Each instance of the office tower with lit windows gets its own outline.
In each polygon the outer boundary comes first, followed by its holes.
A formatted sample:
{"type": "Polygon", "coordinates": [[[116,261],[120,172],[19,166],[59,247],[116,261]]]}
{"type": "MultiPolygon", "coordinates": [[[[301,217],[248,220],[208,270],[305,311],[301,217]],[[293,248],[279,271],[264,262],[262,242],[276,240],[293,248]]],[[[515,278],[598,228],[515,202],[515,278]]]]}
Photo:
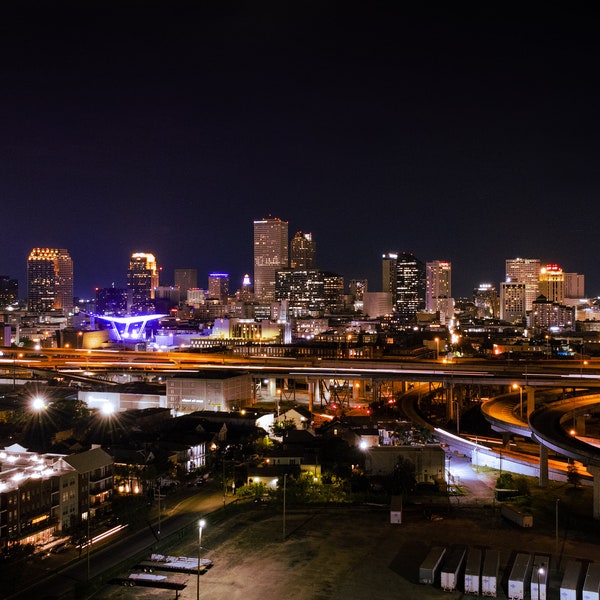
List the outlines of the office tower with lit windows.
{"type": "Polygon", "coordinates": [[[197,278],[197,270],[192,268],[179,268],[174,270],[174,286],[180,288],[181,298],[186,298],[187,291],[191,289],[195,289],[198,287],[197,278]]]}
{"type": "Polygon", "coordinates": [[[266,219],[254,221],[254,298],[260,303],[269,303],[275,300],[275,287],[277,271],[288,268],[288,223],[277,218],[270,217],[266,219]]]}
{"type": "Polygon", "coordinates": [[[525,311],[531,310],[533,301],[539,296],[539,282],[541,262],[540,259],[516,258],[514,259],[507,259],[505,262],[505,281],[508,283],[520,283],[525,284],[525,311]]]}
{"type": "Polygon", "coordinates": [[[209,273],[208,284],[209,299],[217,299],[222,303],[226,303],[229,295],[229,289],[230,279],[228,273],[222,273],[214,272],[216,273],[209,273]]]}
{"type": "Polygon", "coordinates": [[[417,258],[411,253],[402,252],[398,256],[396,266],[396,296],[394,320],[398,323],[404,325],[415,323],[417,313],[425,308],[426,269],[424,263],[417,258]]]}
{"type": "Polygon", "coordinates": [[[444,305],[448,299],[452,298],[451,287],[451,263],[447,261],[434,260],[426,263],[426,305],[425,307],[427,311],[434,312],[440,309],[439,300],[442,299],[444,305]]]}
{"type": "Polygon", "coordinates": [[[155,312],[154,300],[155,296],[155,291],[159,284],[159,276],[155,256],[150,253],[133,253],[131,257],[129,268],[127,275],[127,288],[131,298],[130,311],[131,315],[151,314],[155,312]]]}
{"type": "Polygon", "coordinates": [[[34,248],[29,255],[27,263],[27,297],[28,309],[35,312],[60,311],[66,316],[73,312],[73,261],[66,249],[34,248]]]}
{"type": "Polygon", "coordinates": [[[556,264],[549,264],[540,269],[539,282],[539,294],[544,296],[550,302],[555,302],[559,304],[564,304],[565,294],[565,285],[564,274],[561,267],[556,264]]]}
{"type": "Polygon", "coordinates": [[[477,317],[482,319],[489,318],[495,319],[499,317],[499,300],[498,293],[493,284],[487,283],[481,283],[473,293],[473,302],[477,310],[477,317]]]}
{"type": "Polygon", "coordinates": [[[301,270],[311,270],[316,268],[316,244],[312,238],[312,234],[298,231],[290,243],[290,268],[301,270]]]}
{"type": "Polygon", "coordinates": [[[396,297],[396,288],[397,264],[398,254],[394,252],[389,252],[382,255],[382,291],[391,294],[392,304],[395,305],[396,297]]]}
{"type": "Polygon", "coordinates": [[[316,270],[297,270],[285,269],[277,272],[276,279],[276,298],[278,302],[284,301],[288,303],[289,314],[294,317],[319,317],[325,314],[340,312],[343,306],[344,278],[334,273],[316,270]]]}
{"type": "Polygon", "coordinates": [[[501,282],[500,287],[500,319],[512,323],[524,323],[526,316],[526,305],[527,283],[501,282]]]}
{"type": "Polygon", "coordinates": [[[0,309],[15,305],[18,301],[18,280],[12,278],[6,275],[0,275],[0,309]]]}

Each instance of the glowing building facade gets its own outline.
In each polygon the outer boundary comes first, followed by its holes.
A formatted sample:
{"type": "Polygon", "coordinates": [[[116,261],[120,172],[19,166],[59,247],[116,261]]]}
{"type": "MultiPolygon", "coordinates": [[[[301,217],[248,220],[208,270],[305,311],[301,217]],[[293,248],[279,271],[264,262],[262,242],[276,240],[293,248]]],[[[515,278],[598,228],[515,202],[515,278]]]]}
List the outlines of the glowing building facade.
{"type": "Polygon", "coordinates": [[[221,302],[226,302],[229,295],[230,278],[228,273],[209,273],[208,286],[209,297],[212,299],[217,299],[221,302]]]}
{"type": "Polygon", "coordinates": [[[73,262],[67,249],[34,248],[29,255],[27,263],[27,297],[28,309],[34,312],[61,311],[65,316],[73,312],[73,262]]]}
{"type": "Polygon", "coordinates": [[[540,269],[539,282],[539,293],[544,296],[548,301],[563,304],[565,299],[565,280],[562,268],[555,264],[549,264],[540,269]]]}
{"type": "Polygon", "coordinates": [[[127,289],[131,297],[130,314],[134,315],[147,314],[152,314],[155,310],[154,304],[155,290],[159,284],[159,276],[155,256],[150,253],[134,253],[131,257],[129,268],[127,275],[127,289]]]}
{"type": "Polygon", "coordinates": [[[426,263],[426,310],[430,312],[440,312],[440,316],[444,321],[453,317],[453,305],[451,287],[451,262],[436,260],[426,263]]]}
{"type": "Polygon", "coordinates": [[[276,272],[288,268],[288,223],[276,218],[269,218],[261,220],[254,221],[254,296],[257,301],[263,303],[269,303],[275,300],[276,272]]]}
{"type": "Polygon", "coordinates": [[[425,308],[425,295],[426,279],[425,264],[412,254],[404,252],[398,255],[396,266],[396,275],[395,320],[399,323],[405,325],[415,323],[417,313],[425,308]]]}
{"type": "Polygon", "coordinates": [[[519,258],[505,260],[505,281],[508,283],[516,283],[525,284],[525,311],[531,310],[533,301],[537,298],[540,292],[539,287],[540,270],[541,264],[540,259],[519,258]]]}
{"type": "Polygon", "coordinates": [[[305,233],[298,231],[290,243],[290,265],[291,269],[308,270],[316,268],[316,243],[313,241],[311,233],[305,233]]]}

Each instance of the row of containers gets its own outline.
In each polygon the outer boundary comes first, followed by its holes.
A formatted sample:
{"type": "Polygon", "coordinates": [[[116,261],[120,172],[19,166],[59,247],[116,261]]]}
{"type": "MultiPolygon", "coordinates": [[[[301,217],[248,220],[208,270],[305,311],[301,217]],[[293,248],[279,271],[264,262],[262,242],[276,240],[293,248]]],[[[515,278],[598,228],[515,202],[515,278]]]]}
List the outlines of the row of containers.
{"type": "MultiPolygon", "coordinates": [[[[423,584],[438,585],[445,591],[461,590],[466,594],[497,597],[499,590],[500,555],[498,550],[492,549],[468,548],[460,546],[448,548],[437,545],[431,549],[419,568],[419,582],[423,584]]],[[[511,565],[507,583],[507,599],[512,600],[523,600],[528,596],[533,599],[547,600],[548,577],[550,562],[550,556],[526,553],[517,553],[511,565]]],[[[566,564],[562,577],[560,591],[560,600],[600,600],[600,563],[587,563],[570,559],[566,564]]]]}

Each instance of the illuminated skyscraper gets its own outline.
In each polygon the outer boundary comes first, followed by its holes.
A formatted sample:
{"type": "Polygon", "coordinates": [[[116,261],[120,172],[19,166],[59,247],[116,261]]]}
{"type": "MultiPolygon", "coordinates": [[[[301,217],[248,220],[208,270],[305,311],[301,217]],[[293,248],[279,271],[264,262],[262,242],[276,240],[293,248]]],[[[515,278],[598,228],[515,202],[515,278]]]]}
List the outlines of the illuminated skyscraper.
{"type": "Polygon", "coordinates": [[[254,221],[254,295],[257,302],[267,303],[275,300],[275,292],[276,272],[288,268],[288,223],[276,218],[269,218],[262,220],[254,221]]]}
{"type": "Polygon", "coordinates": [[[425,264],[412,254],[404,252],[398,255],[396,274],[396,287],[395,320],[401,324],[410,324],[415,322],[417,313],[425,308],[425,293],[426,281],[425,264]]]}
{"type": "Polygon", "coordinates": [[[27,295],[28,307],[30,311],[43,312],[54,310],[61,310],[65,316],[73,312],[73,263],[68,251],[64,249],[34,248],[29,255],[27,265],[27,282],[28,290],[27,295]]]}
{"type": "Polygon", "coordinates": [[[505,260],[506,270],[506,277],[505,281],[508,283],[520,283],[525,284],[525,311],[531,310],[533,301],[538,297],[539,293],[540,259],[529,259],[516,258],[505,260]]]}
{"type": "Polygon", "coordinates": [[[451,287],[451,262],[436,260],[426,263],[426,310],[433,312],[440,310],[440,305],[446,305],[448,299],[452,298],[451,287]]]}
{"type": "Polygon", "coordinates": [[[230,281],[228,273],[209,273],[208,286],[209,298],[213,299],[217,299],[222,303],[226,303],[229,295],[229,287],[230,281]]]}
{"type": "Polygon", "coordinates": [[[382,256],[382,291],[391,294],[392,304],[395,305],[396,299],[396,290],[397,264],[398,254],[396,253],[388,252],[382,256]]]}
{"type": "Polygon", "coordinates": [[[565,295],[565,280],[562,268],[555,264],[550,264],[545,267],[541,268],[539,278],[539,293],[545,296],[547,301],[562,304],[564,303],[565,295]]]}
{"type": "Polygon", "coordinates": [[[129,269],[127,273],[127,285],[128,291],[131,296],[130,312],[132,315],[145,314],[150,314],[154,312],[154,306],[155,290],[159,284],[159,276],[155,256],[150,253],[134,253],[131,257],[129,269]]]}
{"type": "Polygon", "coordinates": [[[501,282],[500,287],[500,319],[512,323],[524,323],[526,316],[526,304],[527,284],[514,282],[501,282]]]}
{"type": "Polygon", "coordinates": [[[316,244],[312,238],[312,234],[299,231],[295,235],[290,244],[290,269],[310,270],[316,268],[316,244]]]}

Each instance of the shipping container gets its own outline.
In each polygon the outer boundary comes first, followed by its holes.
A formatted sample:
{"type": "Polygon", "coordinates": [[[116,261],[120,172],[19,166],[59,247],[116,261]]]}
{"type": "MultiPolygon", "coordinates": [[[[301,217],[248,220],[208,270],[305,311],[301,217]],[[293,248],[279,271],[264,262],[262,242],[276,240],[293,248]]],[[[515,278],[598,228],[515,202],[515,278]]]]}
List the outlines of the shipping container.
{"type": "Polygon", "coordinates": [[[533,527],[533,515],[530,513],[512,504],[503,504],[501,507],[501,515],[505,518],[515,523],[521,527],[533,527]]]}
{"type": "Polygon", "coordinates": [[[509,600],[524,600],[527,589],[528,590],[531,572],[532,560],[532,556],[528,553],[518,553],[515,558],[510,574],[508,584],[508,596],[509,600]]]}
{"type": "Polygon", "coordinates": [[[464,589],[465,593],[479,595],[480,591],[482,557],[482,551],[477,548],[469,548],[465,569],[464,582],[464,589]]]}
{"type": "Polygon", "coordinates": [[[420,566],[419,571],[419,583],[426,584],[434,584],[443,558],[446,552],[446,547],[432,547],[428,554],[420,566]]]}
{"type": "Polygon", "coordinates": [[[560,591],[560,600],[578,600],[578,593],[581,587],[581,583],[583,570],[583,566],[581,562],[574,560],[569,560],[566,565],[561,584],[560,591]]]}
{"type": "Polygon", "coordinates": [[[600,600],[600,563],[591,563],[588,567],[586,576],[584,581],[582,595],[582,600],[600,600]]]}
{"type": "Polygon", "coordinates": [[[440,587],[445,591],[455,591],[457,588],[460,576],[462,572],[466,555],[466,548],[458,545],[457,547],[451,548],[445,557],[441,566],[440,587]]]}
{"type": "Polygon", "coordinates": [[[546,555],[534,555],[531,576],[530,594],[532,599],[547,600],[547,583],[549,568],[549,557],[546,555]]]}
{"type": "Polygon", "coordinates": [[[489,597],[497,597],[499,562],[500,559],[499,551],[492,549],[486,550],[482,569],[481,584],[481,595],[489,597]]]}

